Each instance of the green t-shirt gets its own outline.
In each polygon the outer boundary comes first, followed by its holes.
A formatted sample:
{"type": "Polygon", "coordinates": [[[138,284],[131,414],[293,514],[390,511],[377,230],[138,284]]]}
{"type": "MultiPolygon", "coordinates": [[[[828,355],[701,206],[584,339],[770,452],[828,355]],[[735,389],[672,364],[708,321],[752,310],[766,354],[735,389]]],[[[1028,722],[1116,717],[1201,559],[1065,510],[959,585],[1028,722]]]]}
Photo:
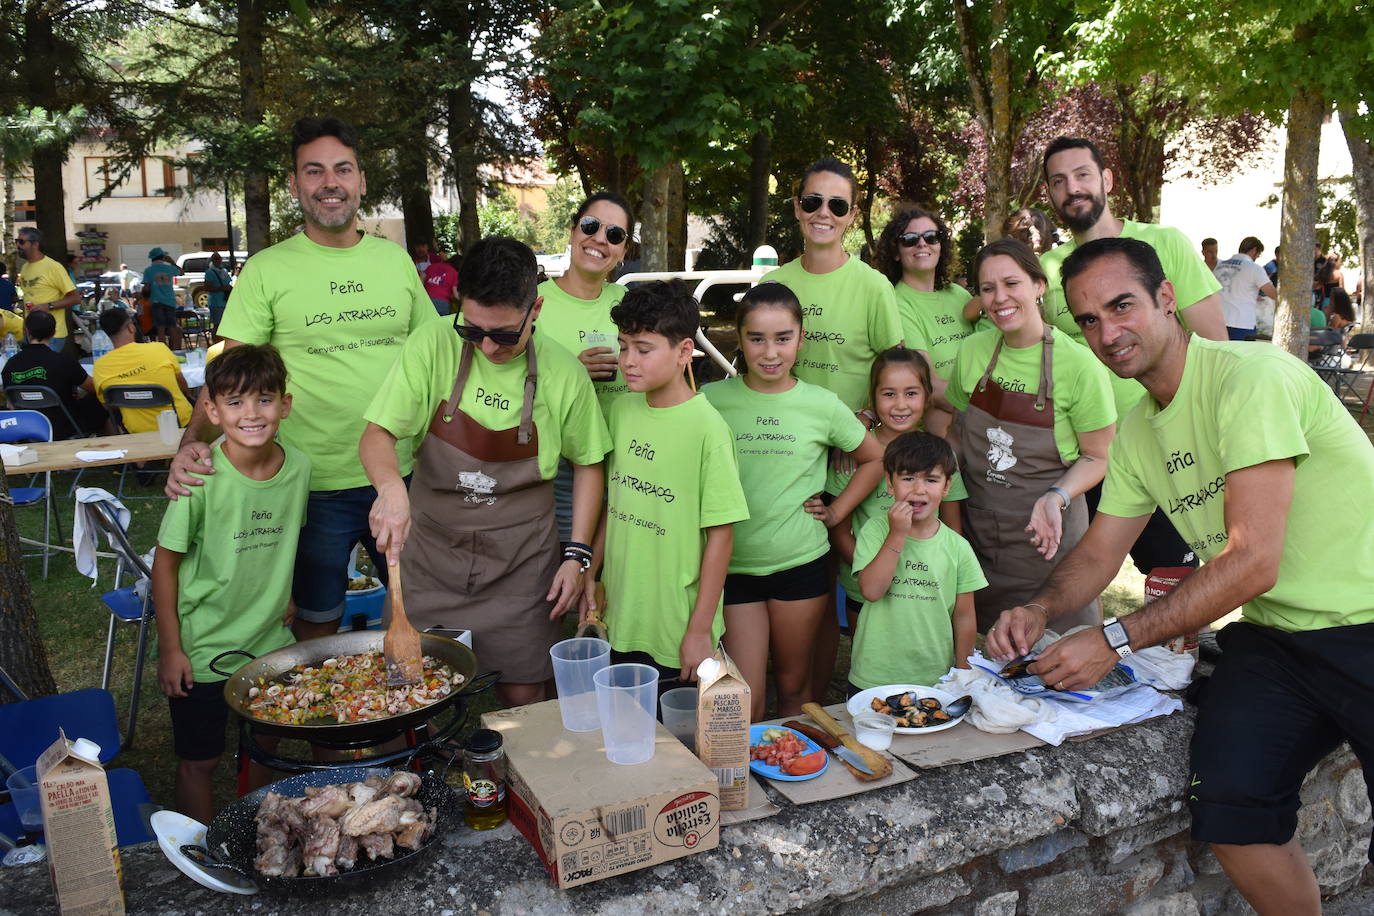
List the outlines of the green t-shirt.
{"type": "Polygon", "coordinates": [[[833,391],[852,412],[864,408],[869,397],[869,373],[876,354],[901,342],[902,330],[892,284],[880,273],[852,255],[840,268],[825,274],[806,273],[799,258],[765,275],[765,282],[781,282],[793,291],[802,305],[805,341],[794,369],[797,378],[833,391]]]}
{"type": "Polygon", "coordinates": [[[974,331],[973,325],[962,317],[962,308],[971,297],[969,292],[956,284],[951,283],[945,289],[931,292],[918,291],[900,281],[894,288],[906,346],[910,349],[923,350],[929,354],[934,372],[945,380],[952,372],[960,341],[974,331]]]}
{"type": "MultiPolygon", "coordinates": [[[[588,465],[600,462],[610,448],[610,440],[585,368],[563,348],[538,333],[529,338],[535,348],[538,376],[532,417],[538,436],[539,473],[546,480],[554,477],[560,455],[575,464],[588,465]]],[[[407,338],[398,358],[364,413],[365,420],[377,424],[401,440],[413,441],[417,450],[440,404],[451,396],[460,363],[462,341],[447,322],[429,322],[407,338]]],[[[505,364],[493,364],[479,351],[474,353],[459,408],[483,427],[496,431],[519,425],[528,361],[527,353],[505,364]]]]}
{"type": "Polygon", "coordinates": [[[765,575],[799,566],[823,556],[829,549],[826,526],[803,510],[803,501],[823,491],[830,446],[850,453],[862,443],[866,432],[862,423],[832,392],[799,380],[786,392],[767,394],[750,390],[741,376],[705,385],[702,391],[733,432],[741,485],[746,495],[750,518],[735,525],[729,573],[765,575]]]}
{"type": "Polygon", "coordinates": [[[1328,326],[1326,314],[1320,308],[1312,308],[1310,326],[1313,329],[1325,328],[1328,326]]]}
{"type": "MultiPolygon", "coordinates": [[[[178,574],[178,607],[181,645],[192,665],[195,682],[223,681],[223,676],[210,671],[209,662],[223,652],[237,648],[258,656],[294,642],[283,620],[290,598],[299,532],[304,522],[311,470],[306,455],[284,443],[285,460],[273,478],[261,482],[242,475],[216,445],[211,455],[216,474],[205,477],[203,486],[189,488],[190,494],[168,503],[158,535],[158,545],[184,555],[178,574]]],[[[223,670],[234,671],[248,660],[234,656],[218,664],[223,670]]]]}
{"type": "MultiPolygon", "coordinates": [[[[984,588],[988,584],[969,542],[942,523],[930,539],[907,538],[887,593],[877,601],[866,603],[855,635],[849,681],[864,689],[889,684],[933,685],[955,663],[952,619],[957,595],[984,588]]],[[[855,552],[855,569],[864,569],[877,557],[890,530],[886,515],[871,519],[858,534],[855,552]]]]}
{"type": "Polygon", "coordinates": [[[1110,449],[1108,470],[1099,512],[1121,517],[1140,517],[1160,506],[1201,560],[1210,561],[1226,546],[1228,535],[1224,516],[1226,474],[1271,460],[1293,459],[1297,467],[1276,586],[1242,607],[1245,620],[1289,632],[1374,622],[1374,450],[1372,444],[1329,388],[1308,366],[1276,347],[1254,342],[1215,342],[1192,336],[1178,393],[1166,409],[1146,396],[1125,420],[1110,449]]]}
{"type": "MultiPolygon", "coordinates": [[[[614,447],[607,459],[608,507],[603,581],[606,587],[607,621],[612,646],[620,652],[647,651],[660,664],[670,668],[680,666],[679,649],[698,594],[706,528],[739,522],[749,518],[729,428],[705,396],[695,396],[678,406],[649,408],[643,394],[632,392],[614,401],[608,421],[614,447]]],[[[711,639],[718,641],[725,626],[718,601],[711,639]]]]}
{"type": "MultiPolygon", "coordinates": [[[[369,483],[358,456],[358,443],[365,426],[363,411],[395,361],[408,334],[427,322],[439,320],[416,269],[403,249],[387,240],[364,234],[353,247],[339,249],[320,246],[301,233],[255,255],[247,262],[229,300],[219,333],[227,338],[250,344],[271,343],[280,350],[288,371],[288,390],[293,396],[293,412],[281,423],[281,439],[304,452],[312,462],[311,490],[332,490],[365,486],[369,483]]],[[[398,442],[397,452],[402,474],[410,472],[411,443],[398,442]]]]}
{"type": "MultiPolygon", "coordinates": [[[[537,333],[546,335],[569,351],[574,357],[591,346],[607,346],[616,350],[617,328],[610,318],[610,311],[624,296],[626,288],[618,283],[607,283],[596,300],[579,299],[562,290],[552,279],[539,285],[537,293],[545,299],[537,323],[537,333]],[[601,343],[587,340],[588,334],[606,334],[607,342],[601,343]]],[[[608,412],[611,400],[629,390],[619,371],[612,380],[594,380],[593,384],[604,415],[608,412]]]]}
{"type": "MultiPolygon", "coordinates": [[[[885,518],[895,501],[885,476],[874,489],[855,509],[848,522],[851,532],[856,539],[859,533],[870,520],[877,517],[885,518]]],[[[859,602],[863,600],[858,584],[855,569],[852,565],[840,561],[837,578],[848,596],[859,602]]],[[[825,492],[837,495],[841,493],[853,475],[840,473],[831,466],[828,470],[825,492]]],[[[956,470],[950,482],[950,488],[942,503],[966,500],[968,496],[960,471],[956,470]]]]}
{"type": "MultiPolygon", "coordinates": [[[[1087,347],[1076,344],[1058,328],[1054,328],[1052,363],[1055,441],[1064,464],[1072,464],[1079,456],[1078,433],[1100,430],[1116,421],[1116,415],[1107,370],[1087,347]]],[[[965,410],[1001,336],[995,331],[974,333],[961,342],[954,371],[948,381],[947,398],[956,409],[965,410]]],[[[1039,384],[1043,342],[1024,348],[1003,346],[991,378],[1008,391],[1035,393],[1039,384]]]]}
{"type": "MultiPolygon", "coordinates": [[[[1167,226],[1124,220],[1120,237],[1141,240],[1151,245],[1159,256],[1166,278],[1173,284],[1180,313],[1221,289],[1220,284],[1188,240],[1179,230],[1167,226]]],[[[1069,309],[1062,286],[1061,273],[1063,260],[1077,248],[1077,244],[1071,237],[1067,242],[1041,254],[1040,263],[1048,278],[1043,307],[1045,318],[1078,342],[1086,346],[1086,342],[1069,309]]],[[[1145,392],[1143,386],[1134,379],[1123,379],[1108,371],[1108,377],[1112,386],[1117,416],[1124,417],[1145,392]]]]}

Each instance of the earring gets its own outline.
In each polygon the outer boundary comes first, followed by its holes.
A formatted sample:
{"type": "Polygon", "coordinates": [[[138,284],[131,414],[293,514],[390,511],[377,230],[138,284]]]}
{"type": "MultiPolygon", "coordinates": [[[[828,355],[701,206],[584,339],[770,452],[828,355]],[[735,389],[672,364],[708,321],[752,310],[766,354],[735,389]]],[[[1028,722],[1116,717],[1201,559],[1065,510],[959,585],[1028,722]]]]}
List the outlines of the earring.
{"type": "Polygon", "coordinates": [[[1038,296],[1036,300],[1036,304],[1038,307],[1043,305],[1043,296],[1038,296]]]}

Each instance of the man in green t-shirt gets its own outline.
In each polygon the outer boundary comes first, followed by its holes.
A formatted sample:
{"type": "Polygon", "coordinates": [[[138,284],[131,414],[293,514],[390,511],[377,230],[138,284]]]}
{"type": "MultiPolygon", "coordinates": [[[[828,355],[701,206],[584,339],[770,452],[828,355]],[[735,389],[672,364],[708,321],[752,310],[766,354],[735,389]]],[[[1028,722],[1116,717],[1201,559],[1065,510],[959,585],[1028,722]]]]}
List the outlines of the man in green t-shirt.
{"type": "MultiPolygon", "coordinates": [[[[1149,243],[1155,250],[1176,295],[1178,318],[1186,329],[1212,341],[1229,339],[1222,312],[1219,283],[1180,230],[1169,227],[1116,218],[1111,211],[1108,198],[1114,179],[1093,142],[1083,138],[1058,137],[1045,149],[1042,170],[1050,203],[1059,219],[1071,230],[1071,241],[1045,252],[1040,259],[1048,279],[1043,306],[1046,319],[1081,343],[1085,339],[1069,310],[1060,279],[1061,264],[1078,246],[1099,238],[1135,238],[1149,243]]],[[[1165,516],[1157,511],[1131,551],[1131,557],[1138,569],[1147,576],[1152,569],[1196,566],[1196,556],[1177,535],[1165,516]]],[[[1111,375],[1117,418],[1124,418],[1146,390],[1136,379],[1111,375]]],[[[1090,513],[1096,511],[1101,492],[1101,485],[1085,493],[1090,513]]]]}
{"type": "Polygon", "coordinates": [[[1031,671],[1060,690],[1091,686],[1133,650],[1196,631],[1241,606],[1244,618],[1220,631],[1221,658],[1201,697],[1199,719],[1192,741],[1189,796],[1194,838],[1210,843],[1229,877],[1252,904],[1275,913],[1319,913],[1318,884],[1295,836],[1300,787],[1307,772],[1347,738],[1368,774],[1374,763],[1374,672],[1374,514],[1374,447],[1335,396],[1306,365],[1267,343],[1212,342],[1188,335],[1173,317],[1177,299],[1152,248],[1139,240],[1106,237],[1085,245],[1064,262],[1064,279],[1073,313],[1094,353],[1119,376],[1140,379],[1148,394],[1121,423],[1112,446],[1103,500],[1086,536],[1028,604],[1004,612],[989,634],[988,653],[1002,659],[1025,653],[1043,631],[1045,616],[1101,593],[1156,506],[1162,507],[1206,564],[1172,591],[1129,616],[1062,638],[1040,654],[1031,671]]]}
{"type": "MultiPolygon", "coordinates": [[[[343,614],[349,557],[356,542],[364,543],[383,577],[386,571],[371,534],[367,515],[376,497],[358,457],[358,443],[365,426],[363,411],[390,369],[407,337],[427,321],[438,320],[420,277],[403,248],[358,229],[356,214],[367,185],[357,157],[355,130],[334,118],[305,118],[293,125],[291,193],[301,204],[304,231],[254,255],[245,266],[219,329],[227,349],[242,343],[271,343],[280,351],[287,366],[294,409],[281,425],[281,440],[306,454],[312,466],[307,520],[299,541],[292,596],[299,610],[293,627],[298,640],[334,633],[343,614]]],[[[207,418],[203,392],[173,462],[166,490],[173,500],[201,483],[200,475],[212,473],[209,444],[219,432],[207,418]]],[[[409,474],[413,457],[409,439],[395,445],[401,474],[409,474]]]]}

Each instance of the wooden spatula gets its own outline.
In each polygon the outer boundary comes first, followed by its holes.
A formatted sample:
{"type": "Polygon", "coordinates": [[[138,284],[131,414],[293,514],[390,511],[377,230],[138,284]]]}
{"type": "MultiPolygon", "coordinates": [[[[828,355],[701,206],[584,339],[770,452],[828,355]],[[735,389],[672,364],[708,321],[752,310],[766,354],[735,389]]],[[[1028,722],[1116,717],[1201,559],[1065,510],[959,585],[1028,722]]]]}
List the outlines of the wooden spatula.
{"type": "Polygon", "coordinates": [[[602,619],[602,611],[605,606],[605,593],[604,584],[597,582],[595,588],[597,608],[588,614],[585,621],[579,627],[574,636],[581,638],[586,637],[597,638],[608,641],[607,631],[602,619]]]}
{"type": "Polygon", "coordinates": [[[815,721],[820,728],[841,742],[844,746],[857,754],[873,772],[870,776],[848,764],[845,765],[855,777],[862,781],[873,781],[881,779],[891,774],[892,768],[891,762],[881,754],[860,743],[816,703],[807,703],[802,705],[802,711],[815,721]]]}
{"type": "Polygon", "coordinates": [[[389,591],[391,598],[391,615],[383,641],[384,658],[386,666],[388,684],[394,686],[412,684],[420,681],[423,674],[423,666],[419,634],[408,620],[405,613],[400,568],[399,564],[389,569],[389,591]]]}

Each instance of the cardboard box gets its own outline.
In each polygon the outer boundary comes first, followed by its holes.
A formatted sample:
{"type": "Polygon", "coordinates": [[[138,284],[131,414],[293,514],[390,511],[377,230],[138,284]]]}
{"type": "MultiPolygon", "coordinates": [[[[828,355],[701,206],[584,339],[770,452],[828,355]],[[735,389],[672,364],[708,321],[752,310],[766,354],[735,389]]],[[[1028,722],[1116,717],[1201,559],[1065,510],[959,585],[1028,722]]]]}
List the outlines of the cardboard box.
{"type": "Polygon", "coordinates": [[[38,758],[37,767],[41,807],[48,850],[49,869],[61,914],[124,914],[125,904],[122,889],[122,870],[106,774],[98,759],[98,749],[89,753],[86,746],[95,746],[82,740],[70,745],[60,728],[58,740],[38,758]]]}
{"type": "Polygon", "coordinates": [[[507,792],[509,819],[534,848],[560,888],[575,887],[717,847],[719,843],[719,804],[714,777],[695,756],[659,724],[657,728],[654,757],[646,763],[630,766],[613,764],[606,758],[601,731],[574,733],[563,728],[557,700],[483,714],[482,725],[501,733],[507,757],[507,792]]]}
{"type": "Polygon", "coordinates": [[[716,777],[722,810],[742,810],[748,808],[750,750],[751,690],[734,664],[720,648],[715,657],[702,662],[698,669],[698,711],[696,741],[697,755],[716,777]]]}

